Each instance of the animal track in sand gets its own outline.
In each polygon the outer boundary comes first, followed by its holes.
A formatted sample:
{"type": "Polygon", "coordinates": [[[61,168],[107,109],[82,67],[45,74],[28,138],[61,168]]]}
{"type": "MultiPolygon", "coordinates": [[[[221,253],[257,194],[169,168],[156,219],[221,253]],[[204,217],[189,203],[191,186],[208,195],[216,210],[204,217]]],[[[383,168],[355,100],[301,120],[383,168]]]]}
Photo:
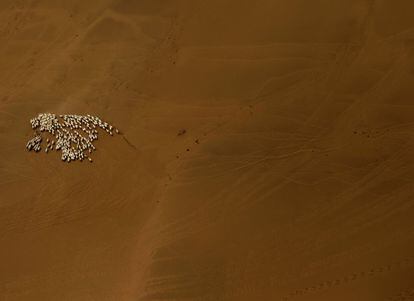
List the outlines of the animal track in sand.
{"type": "MultiPolygon", "coordinates": [[[[290,300],[296,297],[302,296],[308,294],[326,290],[337,286],[344,285],[350,282],[358,281],[367,277],[373,277],[379,274],[383,274],[389,272],[398,268],[405,268],[411,266],[414,262],[414,257],[407,257],[403,259],[387,265],[378,266],[365,271],[360,271],[337,278],[338,279],[328,280],[311,286],[296,290],[283,297],[282,300],[290,300]]],[[[408,299],[398,299],[391,299],[394,300],[410,300],[408,299]]]]}
{"type": "Polygon", "coordinates": [[[390,297],[386,300],[393,301],[407,301],[414,300],[414,289],[406,289],[393,296],[390,297]]]}

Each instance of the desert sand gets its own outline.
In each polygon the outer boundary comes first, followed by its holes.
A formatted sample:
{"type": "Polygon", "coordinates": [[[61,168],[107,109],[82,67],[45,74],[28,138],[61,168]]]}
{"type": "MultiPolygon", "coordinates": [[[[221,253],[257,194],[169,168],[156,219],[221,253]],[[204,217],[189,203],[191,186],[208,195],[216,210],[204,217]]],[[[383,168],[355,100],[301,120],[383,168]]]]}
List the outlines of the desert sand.
{"type": "Polygon", "coordinates": [[[0,13],[0,301],[35,300],[123,300],[208,301],[224,300],[365,301],[414,300],[414,24],[412,0],[263,0],[253,1],[231,0],[141,0],[35,1],[1,0],[0,13]],[[97,142],[93,162],[62,163],[58,153],[28,153],[24,146],[33,134],[28,120],[42,112],[97,115],[119,128],[122,136],[105,136],[97,142]]]}

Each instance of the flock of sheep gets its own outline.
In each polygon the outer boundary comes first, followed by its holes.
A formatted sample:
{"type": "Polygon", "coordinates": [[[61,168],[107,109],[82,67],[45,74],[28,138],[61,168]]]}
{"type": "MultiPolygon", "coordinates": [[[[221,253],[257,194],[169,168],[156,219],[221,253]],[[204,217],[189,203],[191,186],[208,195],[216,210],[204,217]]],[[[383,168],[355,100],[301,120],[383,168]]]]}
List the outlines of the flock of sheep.
{"type": "Polygon", "coordinates": [[[62,154],[61,157],[62,161],[70,162],[70,161],[87,159],[92,162],[90,154],[96,149],[92,142],[98,139],[98,128],[100,128],[112,136],[114,132],[119,134],[119,130],[95,116],[87,115],[57,115],[50,113],[42,113],[30,120],[31,125],[35,132],[35,137],[29,140],[26,146],[28,150],[38,152],[41,150],[42,132],[49,132],[55,139],[46,139],[47,145],[45,149],[46,153],[53,150],[61,150],[62,154]]]}

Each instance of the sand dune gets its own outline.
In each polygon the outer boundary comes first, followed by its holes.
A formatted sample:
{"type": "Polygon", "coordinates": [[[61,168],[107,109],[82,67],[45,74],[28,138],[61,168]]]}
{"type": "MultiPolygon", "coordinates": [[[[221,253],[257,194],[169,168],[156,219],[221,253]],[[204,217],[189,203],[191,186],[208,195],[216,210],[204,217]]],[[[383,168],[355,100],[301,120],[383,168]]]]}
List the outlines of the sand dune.
{"type": "Polygon", "coordinates": [[[28,1],[0,1],[0,176],[0,300],[336,300],[414,300],[414,224],[413,95],[414,24],[412,1],[371,0],[327,1],[284,0],[236,1],[196,1],[174,0],[28,1]],[[58,154],[30,153],[23,147],[32,134],[29,119],[41,112],[95,114],[119,127],[123,135],[99,139],[93,163],[62,163],[58,154]]]}

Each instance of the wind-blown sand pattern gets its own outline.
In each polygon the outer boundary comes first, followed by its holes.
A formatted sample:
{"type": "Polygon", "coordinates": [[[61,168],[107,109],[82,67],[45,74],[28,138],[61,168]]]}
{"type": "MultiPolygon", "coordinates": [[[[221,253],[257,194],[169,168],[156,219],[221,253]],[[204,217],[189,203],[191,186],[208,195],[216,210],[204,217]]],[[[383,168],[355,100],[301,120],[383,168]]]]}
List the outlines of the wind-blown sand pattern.
{"type": "Polygon", "coordinates": [[[25,1],[0,0],[0,156],[0,300],[79,300],[248,301],[255,300],[338,301],[361,300],[368,301],[413,300],[414,280],[414,148],[414,68],[414,2],[383,0],[315,1],[295,0],[221,1],[177,0],[25,1]],[[40,112],[92,114],[106,118],[123,131],[119,137],[100,139],[92,164],[63,164],[56,153],[32,153],[23,146],[33,135],[27,121],[40,112]]]}

